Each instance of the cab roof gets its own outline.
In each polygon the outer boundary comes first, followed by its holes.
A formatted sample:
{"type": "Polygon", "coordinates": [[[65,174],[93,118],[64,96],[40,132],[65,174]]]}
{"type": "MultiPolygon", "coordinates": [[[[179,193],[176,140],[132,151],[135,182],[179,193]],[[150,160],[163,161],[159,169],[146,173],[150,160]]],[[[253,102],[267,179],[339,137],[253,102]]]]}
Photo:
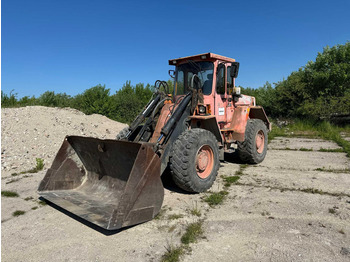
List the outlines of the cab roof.
{"type": "Polygon", "coordinates": [[[224,61],[227,62],[235,62],[235,59],[230,58],[212,53],[202,53],[204,54],[200,54],[192,56],[183,57],[169,60],[169,65],[175,65],[179,63],[185,62],[187,60],[207,60],[211,59],[224,61]]]}

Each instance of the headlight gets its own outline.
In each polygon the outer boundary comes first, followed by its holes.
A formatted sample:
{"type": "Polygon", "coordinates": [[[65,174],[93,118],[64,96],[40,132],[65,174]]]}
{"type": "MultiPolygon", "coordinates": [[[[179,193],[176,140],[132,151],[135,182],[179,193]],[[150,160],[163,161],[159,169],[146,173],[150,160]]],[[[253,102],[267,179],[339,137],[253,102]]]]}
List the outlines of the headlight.
{"type": "Polygon", "coordinates": [[[199,108],[199,113],[203,114],[206,113],[206,107],[202,105],[199,105],[198,110],[199,108]]]}

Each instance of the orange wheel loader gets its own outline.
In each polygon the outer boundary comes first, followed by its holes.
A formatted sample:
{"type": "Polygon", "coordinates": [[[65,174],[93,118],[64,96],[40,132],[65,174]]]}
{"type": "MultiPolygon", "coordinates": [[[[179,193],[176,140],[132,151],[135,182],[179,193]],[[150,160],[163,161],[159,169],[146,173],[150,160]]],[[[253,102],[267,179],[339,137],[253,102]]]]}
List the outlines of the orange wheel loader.
{"type": "Polygon", "coordinates": [[[175,66],[175,70],[169,70],[170,76],[174,78],[174,90],[170,91],[165,81],[156,80],[153,97],[129,127],[119,133],[116,140],[103,140],[89,137],[71,136],[66,137],[52,164],[39,186],[38,193],[44,199],[96,225],[108,230],[113,230],[145,222],[154,218],[160,210],[164,196],[164,190],[160,176],[168,166],[174,181],[180,188],[190,192],[203,192],[210,188],[215,180],[225,151],[231,150],[232,144],[237,144],[236,149],[242,162],[256,164],[264,160],[266,153],[270,123],[262,107],[256,106],[255,98],[240,94],[240,88],[234,85],[238,74],[239,64],[233,59],[211,53],[205,53],[198,55],[169,60],[169,65],[175,66]]]}

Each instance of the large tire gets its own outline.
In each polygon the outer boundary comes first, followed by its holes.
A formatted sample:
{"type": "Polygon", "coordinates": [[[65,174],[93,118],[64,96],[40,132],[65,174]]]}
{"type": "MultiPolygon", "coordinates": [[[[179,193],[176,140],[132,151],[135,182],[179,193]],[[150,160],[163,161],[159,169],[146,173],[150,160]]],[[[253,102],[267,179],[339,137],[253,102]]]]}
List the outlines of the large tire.
{"type": "Polygon", "coordinates": [[[181,134],[175,142],[172,149],[172,154],[170,160],[170,168],[174,182],[182,189],[189,192],[202,192],[210,188],[215,181],[219,167],[219,154],[218,143],[214,135],[210,131],[198,128],[196,129],[186,130],[181,134]]]}
{"type": "Polygon", "coordinates": [[[245,163],[253,164],[257,164],[263,161],[265,157],[267,152],[268,136],[268,131],[266,126],[262,120],[258,119],[249,119],[246,126],[245,135],[245,140],[242,142],[238,142],[238,154],[241,161],[245,163]]]}

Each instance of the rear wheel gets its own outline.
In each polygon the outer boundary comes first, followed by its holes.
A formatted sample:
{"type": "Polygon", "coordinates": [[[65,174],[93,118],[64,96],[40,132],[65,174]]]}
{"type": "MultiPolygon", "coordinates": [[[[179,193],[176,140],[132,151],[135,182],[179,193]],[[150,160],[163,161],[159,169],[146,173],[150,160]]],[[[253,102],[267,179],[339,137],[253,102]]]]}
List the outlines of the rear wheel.
{"type": "Polygon", "coordinates": [[[263,121],[259,119],[250,119],[247,123],[245,133],[245,141],[236,143],[238,144],[238,153],[240,158],[242,162],[253,164],[259,163],[263,161],[266,155],[267,149],[268,138],[267,134],[268,134],[267,128],[263,121]]]}
{"type": "Polygon", "coordinates": [[[174,182],[181,188],[190,192],[202,192],[210,188],[215,181],[219,167],[219,151],[217,141],[214,135],[210,132],[206,130],[198,128],[184,131],[174,143],[170,160],[170,168],[174,182]]]}

